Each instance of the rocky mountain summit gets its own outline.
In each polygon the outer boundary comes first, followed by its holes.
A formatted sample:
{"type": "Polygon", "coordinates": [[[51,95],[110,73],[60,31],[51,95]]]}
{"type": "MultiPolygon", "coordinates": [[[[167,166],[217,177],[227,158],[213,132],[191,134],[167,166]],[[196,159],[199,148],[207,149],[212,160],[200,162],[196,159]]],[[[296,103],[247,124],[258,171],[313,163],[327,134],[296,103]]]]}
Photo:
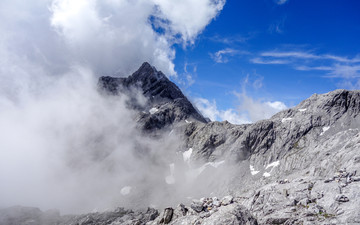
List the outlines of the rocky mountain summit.
{"type": "Polygon", "coordinates": [[[146,224],[360,224],[360,91],[337,90],[324,94],[315,94],[295,107],[280,112],[269,119],[250,124],[235,125],[226,121],[220,122],[206,120],[176,86],[162,72],[158,71],[148,63],[144,63],[136,72],[127,78],[100,77],[99,88],[103,94],[112,96],[123,95],[128,97],[128,106],[137,112],[136,120],[145,134],[159,133],[177,135],[182,141],[178,154],[181,159],[179,163],[175,162],[170,165],[172,180],[168,186],[181,185],[175,182],[183,176],[191,178],[192,195],[190,199],[184,198],[183,203],[163,209],[148,208],[138,211],[119,208],[114,211],[100,212],[81,215],[73,215],[62,216],[53,212],[45,212],[32,208],[17,207],[0,210],[0,224],[76,224],[80,225],[91,224],[146,224]]]}
{"type": "Polygon", "coordinates": [[[139,110],[139,116],[138,123],[146,130],[151,130],[165,128],[177,122],[186,120],[190,121],[194,120],[206,123],[205,118],[198,112],[187,98],[183,94],[179,88],[164,75],[161,71],[157,71],[156,68],[145,61],[137,71],[130,76],[126,78],[100,77],[99,82],[99,89],[109,94],[117,95],[122,94],[129,97],[129,107],[139,110]],[[142,99],[144,97],[147,99],[142,99]]]}

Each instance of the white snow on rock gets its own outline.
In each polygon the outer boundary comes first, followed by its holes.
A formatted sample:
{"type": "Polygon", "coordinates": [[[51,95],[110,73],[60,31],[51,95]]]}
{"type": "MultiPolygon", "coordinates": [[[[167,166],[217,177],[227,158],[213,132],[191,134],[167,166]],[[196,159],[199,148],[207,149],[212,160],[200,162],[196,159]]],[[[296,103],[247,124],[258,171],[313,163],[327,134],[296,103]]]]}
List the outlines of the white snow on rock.
{"type": "Polygon", "coordinates": [[[301,112],[303,112],[307,110],[306,108],[303,108],[298,110],[301,112]]]}
{"type": "Polygon", "coordinates": [[[270,173],[266,172],[264,172],[263,176],[266,177],[270,177],[272,175],[270,173]]]}
{"type": "Polygon", "coordinates": [[[275,161],[267,165],[265,169],[267,169],[271,167],[276,167],[280,165],[280,161],[275,161]]]}
{"type": "Polygon", "coordinates": [[[331,128],[328,126],[325,127],[323,127],[322,130],[323,130],[321,134],[319,135],[321,136],[328,130],[331,128]]]}
{"type": "Polygon", "coordinates": [[[189,124],[189,123],[193,123],[191,121],[185,120],[185,122],[189,124]]]}
{"type": "Polygon", "coordinates": [[[283,123],[287,122],[288,121],[292,120],[292,118],[288,117],[290,118],[284,118],[280,121],[283,123]]]}
{"type": "Polygon", "coordinates": [[[204,165],[197,169],[199,173],[198,174],[202,173],[204,170],[210,166],[214,168],[218,168],[219,166],[225,162],[224,159],[223,161],[215,162],[209,162],[204,164],[204,165]]]}
{"type": "Polygon", "coordinates": [[[252,165],[250,165],[250,169],[251,175],[255,175],[259,173],[261,171],[256,171],[252,165]]]}
{"type": "Polygon", "coordinates": [[[132,187],[130,186],[126,186],[122,188],[120,192],[121,194],[125,196],[126,195],[130,194],[132,187]]]}
{"type": "Polygon", "coordinates": [[[206,163],[200,167],[199,168],[188,171],[187,174],[189,178],[194,179],[200,175],[203,171],[210,167],[217,168],[226,161],[224,160],[222,161],[214,162],[210,162],[206,163]]]}
{"type": "Polygon", "coordinates": [[[174,163],[170,163],[172,164],[169,164],[170,170],[170,175],[166,177],[165,178],[166,183],[169,184],[174,184],[175,182],[174,172],[175,168],[175,164],[174,163]]]}
{"type": "Polygon", "coordinates": [[[188,150],[183,152],[183,158],[184,162],[189,163],[190,162],[190,158],[192,154],[193,150],[194,149],[190,148],[188,150]]]}
{"type": "Polygon", "coordinates": [[[153,114],[159,111],[158,110],[157,108],[151,108],[149,111],[150,114],[153,114]]]}
{"type": "Polygon", "coordinates": [[[213,167],[216,168],[225,162],[225,160],[217,162],[209,162],[204,165],[208,164],[213,167]]]}

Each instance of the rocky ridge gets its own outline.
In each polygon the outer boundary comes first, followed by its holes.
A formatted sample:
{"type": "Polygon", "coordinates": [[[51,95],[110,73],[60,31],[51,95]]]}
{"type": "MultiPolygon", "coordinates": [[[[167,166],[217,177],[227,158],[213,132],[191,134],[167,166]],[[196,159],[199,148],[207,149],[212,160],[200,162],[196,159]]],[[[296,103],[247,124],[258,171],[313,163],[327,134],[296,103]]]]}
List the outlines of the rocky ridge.
{"type": "MultiPolygon", "coordinates": [[[[184,143],[183,152],[191,150],[191,155],[188,160],[195,166],[199,162],[219,162],[224,160],[229,164],[242,165],[227,182],[227,186],[231,187],[231,193],[237,196],[242,196],[242,203],[262,223],[266,224],[271,223],[277,224],[286,223],[310,224],[319,223],[354,223],[359,222],[360,215],[356,209],[360,205],[357,199],[359,184],[355,175],[360,168],[358,152],[360,132],[360,120],[358,116],[360,111],[360,91],[337,90],[321,95],[315,94],[302,102],[296,107],[282,111],[267,120],[259,121],[253,124],[235,125],[226,122],[212,122],[194,121],[183,124],[184,143]],[[335,175],[344,170],[349,171],[346,176],[340,177],[335,175]],[[241,174],[241,180],[232,178],[241,174]],[[245,164],[247,171],[243,170],[245,164]]],[[[218,193],[226,194],[230,190],[222,190],[218,193]]]]}

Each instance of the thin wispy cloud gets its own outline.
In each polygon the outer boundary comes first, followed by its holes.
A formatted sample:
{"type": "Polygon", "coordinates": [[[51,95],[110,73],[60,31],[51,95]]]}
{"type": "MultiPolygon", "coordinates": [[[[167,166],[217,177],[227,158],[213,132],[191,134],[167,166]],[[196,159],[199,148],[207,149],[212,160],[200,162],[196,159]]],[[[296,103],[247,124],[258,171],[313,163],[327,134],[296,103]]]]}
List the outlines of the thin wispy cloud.
{"type": "Polygon", "coordinates": [[[357,80],[360,76],[360,59],[359,55],[352,58],[350,57],[334,55],[335,54],[318,54],[308,51],[280,51],[277,50],[273,51],[268,51],[260,53],[258,57],[251,59],[250,61],[255,64],[287,64],[291,66],[296,70],[303,71],[324,71],[324,77],[333,78],[340,78],[345,80],[347,82],[340,82],[343,83],[354,83],[358,82],[357,80]]]}
{"type": "Polygon", "coordinates": [[[360,64],[354,65],[343,65],[337,64],[333,66],[331,72],[329,73],[329,77],[337,77],[349,79],[354,78],[359,78],[360,76],[360,64]]]}
{"type": "Polygon", "coordinates": [[[226,49],[220,50],[212,54],[210,54],[211,58],[217,63],[227,63],[228,61],[227,55],[228,56],[233,56],[237,51],[235,49],[227,48],[226,49]]]}
{"type": "Polygon", "coordinates": [[[224,37],[217,35],[211,37],[208,39],[214,42],[222,43],[224,44],[231,45],[239,43],[244,43],[246,42],[254,36],[251,34],[243,36],[242,35],[230,36],[224,37]]]}
{"type": "Polygon", "coordinates": [[[319,59],[320,57],[311,53],[300,51],[287,51],[289,52],[283,51],[267,51],[269,52],[264,52],[260,54],[260,56],[267,57],[279,58],[283,58],[290,57],[295,58],[312,59],[319,59]]]}
{"type": "Polygon", "coordinates": [[[282,34],[284,31],[284,29],[286,17],[284,17],[280,20],[276,21],[269,26],[269,32],[272,33],[282,34]]]}
{"type": "Polygon", "coordinates": [[[255,58],[250,59],[251,62],[255,64],[287,64],[291,62],[287,60],[277,59],[265,59],[257,57],[255,58]]]}
{"type": "Polygon", "coordinates": [[[302,59],[331,60],[339,62],[348,63],[355,63],[360,62],[360,58],[358,55],[354,58],[349,58],[341,56],[338,56],[330,54],[315,54],[310,52],[304,51],[266,51],[268,52],[264,52],[260,53],[260,56],[267,57],[280,58],[284,58],[288,57],[302,59]]]}
{"type": "Polygon", "coordinates": [[[287,2],[289,1],[287,0],[275,0],[275,3],[279,5],[282,5],[286,3],[287,2]]]}
{"type": "Polygon", "coordinates": [[[230,57],[232,57],[236,55],[246,55],[250,53],[246,51],[242,51],[230,48],[226,48],[221,50],[220,50],[214,53],[210,53],[210,57],[217,63],[226,63],[228,62],[230,57]]]}

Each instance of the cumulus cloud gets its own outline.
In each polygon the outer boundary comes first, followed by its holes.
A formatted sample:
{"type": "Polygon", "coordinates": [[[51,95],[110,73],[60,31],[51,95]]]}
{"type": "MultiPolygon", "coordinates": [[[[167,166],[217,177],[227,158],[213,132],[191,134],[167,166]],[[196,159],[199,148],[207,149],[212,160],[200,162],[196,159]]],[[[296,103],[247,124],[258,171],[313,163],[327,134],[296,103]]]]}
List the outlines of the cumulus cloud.
{"type": "Polygon", "coordinates": [[[251,122],[247,119],[246,115],[242,115],[234,111],[233,109],[221,110],[218,109],[215,100],[211,101],[207,100],[209,99],[199,98],[195,98],[194,101],[195,105],[204,116],[208,118],[212,121],[222,121],[226,120],[231,123],[236,124],[240,124],[249,123],[251,122]]]}
{"type": "Polygon", "coordinates": [[[240,105],[238,110],[241,112],[245,112],[248,116],[250,121],[251,121],[255,122],[263,119],[267,119],[274,115],[276,113],[287,108],[287,107],[283,102],[277,101],[265,101],[253,99],[253,98],[248,96],[244,93],[235,93],[239,100],[240,104],[240,105]]]}
{"type": "Polygon", "coordinates": [[[148,61],[168,75],[175,75],[173,60],[176,53],[172,47],[175,42],[184,44],[193,43],[198,35],[218,14],[222,10],[225,0],[179,1],[164,1],[158,0],[148,1],[140,0],[132,1],[108,0],[104,1],[96,0],[81,0],[77,1],[63,0],[36,0],[28,3],[18,0],[11,1],[6,0],[1,2],[0,28],[2,34],[6,34],[1,39],[1,46],[9,50],[16,55],[25,57],[34,62],[39,63],[52,73],[63,72],[69,65],[78,64],[89,66],[98,74],[111,74],[115,72],[124,76],[135,70],[144,61],[148,61]],[[157,32],[154,28],[155,23],[163,27],[166,32],[157,32]],[[162,20],[153,20],[149,18],[159,18],[162,20]],[[161,24],[157,21],[166,21],[161,24]]]}
{"type": "Polygon", "coordinates": [[[216,100],[210,101],[203,98],[195,98],[194,102],[196,106],[204,116],[208,118],[213,121],[222,121],[226,120],[231,123],[236,124],[242,124],[255,122],[264,119],[268,119],[276,113],[287,108],[287,107],[283,102],[277,101],[265,101],[257,100],[253,98],[248,96],[244,93],[235,93],[239,100],[240,104],[236,110],[232,109],[223,110],[219,110],[216,105],[216,100]]]}
{"type": "Polygon", "coordinates": [[[223,8],[225,4],[226,0],[200,0],[196,1],[188,0],[177,1],[157,0],[152,1],[158,6],[159,12],[156,16],[163,20],[158,21],[159,25],[173,34],[180,34],[182,38],[185,43],[194,43],[195,39],[198,35],[211,20],[216,17],[223,8]]]}

